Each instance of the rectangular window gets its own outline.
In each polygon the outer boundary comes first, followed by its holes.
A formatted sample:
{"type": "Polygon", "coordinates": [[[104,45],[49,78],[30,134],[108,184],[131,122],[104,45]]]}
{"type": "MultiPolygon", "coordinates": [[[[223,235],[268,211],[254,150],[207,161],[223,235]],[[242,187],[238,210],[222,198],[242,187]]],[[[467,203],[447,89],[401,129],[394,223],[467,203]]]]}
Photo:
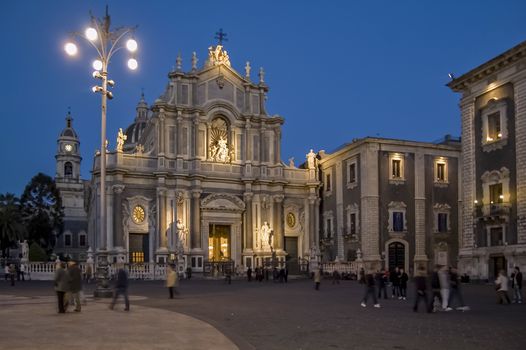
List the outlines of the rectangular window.
{"type": "Polygon", "coordinates": [[[327,238],[331,238],[332,234],[331,228],[332,224],[332,220],[331,219],[327,219],[326,223],[327,227],[327,238]]]}
{"type": "Polygon", "coordinates": [[[350,234],[356,234],[356,213],[351,213],[350,216],[350,234]]]}
{"type": "Polygon", "coordinates": [[[439,181],[444,181],[446,180],[445,173],[445,163],[437,163],[436,172],[436,179],[439,181]]]}
{"type": "Polygon", "coordinates": [[[501,227],[494,227],[490,229],[490,240],[491,246],[499,246],[503,245],[503,228],[501,227]]]}
{"type": "Polygon", "coordinates": [[[446,213],[438,213],[437,222],[438,220],[438,232],[442,233],[446,233],[448,230],[448,214],[446,213]]]}
{"type": "Polygon", "coordinates": [[[85,247],[86,245],[86,235],[82,234],[79,237],[79,246],[81,247],[85,247]]]}
{"type": "Polygon", "coordinates": [[[189,86],[186,84],[182,84],[184,85],[181,85],[182,92],[182,96],[181,103],[184,104],[188,104],[189,96],[188,92],[189,90],[189,86]]]}
{"type": "Polygon", "coordinates": [[[253,160],[255,161],[259,161],[259,152],[260,154],[259,147],[259,136],[257,135],[253,135],[253,160]]]}
{"type": "Polygon", "coordinates": [[[490,203],[492,204],[501,203],[503,202],[502,183],[497,183],[499,184],[494,184],[489,186],[490,194],[490,203]]]}
{"type": "Polygon", "coordinates": [[[392,178],[401,178],[401,160],[399,159],[392,159],[392,178]]]}
{"type": "Polygon", "coordinates": [[[186,155],[188,154],[188,129],[187,127],[183,127],[182,130],[182,150],[181,154],[186,155]]]}
{"type": "Polygon", "coordinates": [[[403,232],[404,230],[404,213],[402,212],[393,212],[393,231],[396,232],[403,232]]]}
{"type": "Polygon", "coordinates": [[[348,169],[348,183],[354,183],[356,180],[356,163],[350,163],[348,169]]]}
{"type": "Polygon", "coordinates": [[[65,247],[70,247],[72,244],[72,238],[71,234],[66,234],[64,237],[64,243],[65,247]]]}
{"type": "Polygon", "coordinates": [[[326,192],[330,192],[331,190],[331,174],[326,174],[326,192]]]}
{"type": "Polygon", "coordinates": [[[169,142],[169,152],[173,154],[175,154],[175,128],[174,126],[170,126],[169,129],[169,138],[168,136],[169,142]]]}
{"type": "Polygon", "coordinates": [[[501,138],[502,138],[501,128],[500,113],[501,112],[495,112],[495,113],[488,115],[488,130],[487,141],[495,141],[501,138]]]}

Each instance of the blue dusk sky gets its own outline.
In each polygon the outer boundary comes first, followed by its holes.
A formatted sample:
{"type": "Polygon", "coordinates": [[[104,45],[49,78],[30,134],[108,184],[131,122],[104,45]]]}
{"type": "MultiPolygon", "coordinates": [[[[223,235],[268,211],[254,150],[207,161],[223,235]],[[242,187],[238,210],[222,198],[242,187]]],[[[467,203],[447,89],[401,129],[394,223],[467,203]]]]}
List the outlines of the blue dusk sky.
{"type": "Polygon", "coordinates": [[[216,43],[213,35],[222,27],[228,34],[227,48],[234,69],[243,74],[245,62],[250,61],[253,68],[252,77],[256,81],[257,70],[262,66],[266,72],[265,79],[270,88],[267,107],[269,114],[283,115],[282,160],[295,157],[297,164],[302,162],[309,149],[329,151],[355,138],[375,136],[433,142],[446,134],[460,136],[459,96],[446,87],[449,71],[458,76],[526,40],[526,1],[457,1],[392,1],[118,1],[36,1],[3,1],[0,17],[0,34],[2,43],[0,92],[2,131],[0,139],[0,193],[11,192],[20,195],[24,187],[38,171],[55,176],[56,139],[64,126],[67,111],[70,106],[75,128],[81,139],[82,178],[89,178],[95,151],[100,146],[100,96],[92,93],[91,61],[95,58],[94,51],[83,42],[77,58],[71,59],[64,54],[63,46],[70,32],[83,30],[89,24],[89,9],[100,17],[108,3],[113,26],[139,25],[137,32],[139,69],[133,73],[126,69],[127,52],[119,52],[110,64],[110,78],[116,81],[115,97],[108,106],[108,139],[113,150],[118,127],[126,128],[133,120],[142,87],[149,105],[162,94],[168,81],[167,74],[173,67],[178,53],[182,54],[184,70],[189,70],[191,53],[196,50],[201,66],[206,59],[208,47],[216,43]]]}

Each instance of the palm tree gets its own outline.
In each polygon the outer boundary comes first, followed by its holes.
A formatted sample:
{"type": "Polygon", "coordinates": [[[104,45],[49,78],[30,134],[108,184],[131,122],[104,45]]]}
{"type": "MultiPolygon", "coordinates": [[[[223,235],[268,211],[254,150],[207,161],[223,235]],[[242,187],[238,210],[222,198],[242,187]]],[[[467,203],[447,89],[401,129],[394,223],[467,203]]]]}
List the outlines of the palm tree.
{"type": "Polygon", "coordinates": [[[4,257],[8,251],[8,249],[14,246],[16,242],[25,238],[27,232],[23,222],[20,207],[20,200],[14,195],[10,193],[0,194],[0,248],[4,257]]]}

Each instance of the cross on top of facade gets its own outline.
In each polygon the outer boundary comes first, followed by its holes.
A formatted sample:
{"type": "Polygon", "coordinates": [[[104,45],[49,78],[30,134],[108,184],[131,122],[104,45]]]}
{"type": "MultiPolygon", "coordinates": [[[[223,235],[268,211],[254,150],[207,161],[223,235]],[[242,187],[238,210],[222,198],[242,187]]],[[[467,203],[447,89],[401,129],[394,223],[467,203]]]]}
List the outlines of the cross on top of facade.
{"type": "Polygon", "coordinates": [[[223,29],[221,28],[220,27],[219,32],[216,32],[215,39],[219,40],[218,41],[218,45],[222,45],[223,41],[228,41],[227,37],[227,33],[223,32],[223,29]]]}

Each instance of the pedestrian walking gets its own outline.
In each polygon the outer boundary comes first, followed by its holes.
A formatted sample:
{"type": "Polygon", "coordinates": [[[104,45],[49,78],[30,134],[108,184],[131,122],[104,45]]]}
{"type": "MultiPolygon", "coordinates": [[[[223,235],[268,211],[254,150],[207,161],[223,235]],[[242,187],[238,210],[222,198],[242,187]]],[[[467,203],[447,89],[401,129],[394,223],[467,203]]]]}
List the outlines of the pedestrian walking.
{"type": "MultiPolygon", "coordinates": [[[[68,295],[67,300],[74,302],[75,306],[74,312],[81,312],[81,300],[80,293],[82,289],[82,273],[79,267],[75,261],[70,261],[68,268],[66,272],[67,284],[68,295]]],[[[67,307],[65,307],[66,312],[67,307]]]]}
{"type": "Polygon", "coordinates": [[[441,267],[440,265],[435,265],[433,272],[432,272],[430,281],[431,287],[431,297],[430,302],[427,309],[433,312],[436,312],[441,309],[442,301],[439,276],[438,273],[441,267]]]}
{"type": "Polygon", "coordinates": [[[15,281],[16,269],[15,264],[10,264],[9,267],[9,272],[11,284],[11,286],[15,286],[15,281]]]}
{"type": "Polygon", "coordinates": [[[338,271],[336,270],[334,270],[332,274],[332,284],[340,284],[340,275],[338,271]]]}
{"type": "Polygon", "coordinates": [[[376,308],[380,308],[380,305],[376,297],[375,282],[375,281],[374,277],[372,273],[367,273],[365,276],[365,294],[362,300],[361,305],[362,307],[366,307],[367,302],[369,295],[371,295],[373,299],[375,309],[376,308]]]}
{"type": "Polygon", "coordinates": [[[424,267],[419,266],[417,273],[415,277],[415,285],[416,289],[415,302],[413,308],[413,312],[418,312],[418,309],[420,301],[424,301],[424,307],[428,313],[432,311],[428,308],[427,285],[427,278],[424,267]]]}
{"type": "Polygon", "coordinates": [[[248,282],[251,282],[252,278],[252,269],[250,266],[247,270],[247,278],[248,282]]]}
{"type": "Polygon", "coordinates": [[[392,287],[392,298],[396,297],[400,298],[400,271],[398,267],[395,267],[394,271],[390,271],[390,275],[392,287]]]}
{"type": "Polygon", "coordinates": [[[400,284],[400,295],[399,299],[406,300],[407,296],[407,283],[409,278],[407,273],[405,272],[403,268],[402,269],[401,267],[399,276],[400,284]]]}
{"type": "Polygon", "coordinates": [[[316,268],[314,272],[314,276],[313,277],[315,286],[315,290],[319,290],[321,281],[321,272],[319,268],[316,268]]]}
{"type": "Polygon", "coordinates": [[[449,298],[450,280],[448,268],[446,266],[442,266],[438,272],[442,302],[442,310],[445,311],[452,311],[452,308],[448,307],[449,298]]]}
{"type": "Polygon", "coordinates": [[[522,303],[522,272],[521,272],[519,267],[517,265],[514,269],[514,271],[511,276],[513,293],[514,299],[513,297],[513,302],[516,303],[522,303]]]}
{"type": "Polygon", "coordinates": [[[360,268],[358,278],[359,283],[361,284],[365,284],[365,272],[364,268],[360,268]]]}
{"type": "Polygon", "coordinates": [[[168,268],[166,280],[166,287],[168,288],[169,292],[169,298],[172,299],[174,298],[174,289],[179,286],[178,285],[178,275],[173,266],[168,264],[168,268]]]}
{"type": "Polygon", "coordinates": [[[122,293],[125,301],[125,311],[129,311],[130,307],[129,303],[128,290],[128,274],[125,269],[123,264],[120,264],[118,269],[116,285],[115,286],[113,298],[109,308],[113,310],[117,299],[122,293]]]}
{"type": "Polygon", "coordinates": [[[385,271],[384,269],[380,269],[382,270],[376,274],[376,282],[378,286],[378,298],[380,299],[383,291],[384,300],[385,299],[387,299],[387,292],[386,283],[387,283],[385,271]]]}
{"type": "Polygon", "coordinates": [[[455,310],[466,311],[470,308],[464,304],[464,300],[462,295],[460,277],[459,277],[457,269],[452,267],[450,270],[450,293],[448,303],[448,308],[453,308],[453,301],[457,298],[459,302],[459,306],[455,310]]]}
{"type": "Polygon", "coordinates": [[[65,294],[68,288],[68,283],[65,268],[65,264],[62,262],[57,262],[56,267],[54,278],[54,287],[57,295],[58,305],[58,313],[65,313],[65,294]]]}
{"type": "Polygon", "coordinates": [[[284,271],[284,282],[287,283],[288,283],[288,277],[289,271],[288,273],[288,268],[285,264],[284,271]]]}
{"type": "Polygon", "coordinates": [[[4,271],[5,281],[8,281],[10,276],[9,265],[6,263],[4,266],[4,271]]]}
{"type": "Polygon", "coordinates": [[[25,279],[26,265],[23,263],[21,263],[19,271],[20,271],[21,280],[24,281],[25,281],[25,279]]]}
{"type": "Polygon", "coordinates": [[[498,304],[510,304],[510,299],[508,295],[508,278],[504,270],[500,270],[499,273],[497,280],[495,282],[495,287],[497,292],[498,304]]]}

